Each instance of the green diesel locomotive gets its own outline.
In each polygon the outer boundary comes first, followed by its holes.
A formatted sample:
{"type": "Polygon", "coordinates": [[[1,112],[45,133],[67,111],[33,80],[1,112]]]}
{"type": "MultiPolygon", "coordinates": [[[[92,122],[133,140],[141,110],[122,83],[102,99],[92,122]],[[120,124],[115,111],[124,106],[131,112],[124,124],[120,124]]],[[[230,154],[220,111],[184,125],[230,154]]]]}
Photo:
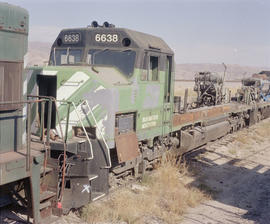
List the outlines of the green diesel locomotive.
{"type": "Polygon", "coordinates": [[[34,99],[46,98],[54,102],[51,114],[51,122],[48,130],[45,111],[45,122],[40,118],[41,108],[37,106],[33,110],[33,133],[44,135],[46,130],[49,147],[48,166],[56,171],[49,181],[49,186],[56,194],[56,200],[59,211],[66,213],[72,208],[78,208],[107,194],[110,186],[122,177],[131,174],[136,176],[144,173],[145,170],[163,156],[165,152],[175,146],[179,154],[195,148],[241,128],[252,124],[263,118],[268,117],[270,112],[269,103],[257,102],[253,104],[240,102],[229,102],[207,107],[188,109],[184,101],[184,108],[175,112],[174,99],[174,53],[162,39],[148,34],[116,27],[106,21],[101,27],[95,21],[90,26],[83,28],[65,29],[61,31],[52,46],[48,66],[30,68],[28,72],[28,94],[34,99]]]}
{"type": "MultiPolygon", "coordinates": [[[[49,165],[56,164],[61,171],[53,182],[59,183],[54,187],[63,207],[66,211],[74,207],[79,207],[106,194],[109,188],[109,172],[119,177],[131,171],[136,173],[140,172],[147,166],[146,161],[152,161],[160,157],[163,153],[162,143],[172,131],[171,119],[173,114],[173,81],[174,77],[173,58],[173,52],[163,40],[157,37],[139,32],[121,28],[116,28],[111,24],[105,23],[102,27],[93,25],[85,28],[63,30],[58,36],[51,49],[49,66],[41,68],[32,68],[26,73],[29,75],[28,94],[33,97],[48,96],[57,101],[53,107],[50,134],[50,154],[49,165]],[[65,172],[65,183],[62,182],[63,169],[65,172]],[[65,155],[60,157],[65,148],[65,155]],[[65,164],[62,163],[66,156],[65,164]],[[145,147],[145,143],[150,148],[145,147]]],[[[37,119],[33,121],[34,132],[39,133],[41,128],[39,115],[35,114],[37,119]]],[[[37,107],[34,111],[41,111],[37,107]]],[[[45,120],[45,129],[47,128],[45,120]]]]}

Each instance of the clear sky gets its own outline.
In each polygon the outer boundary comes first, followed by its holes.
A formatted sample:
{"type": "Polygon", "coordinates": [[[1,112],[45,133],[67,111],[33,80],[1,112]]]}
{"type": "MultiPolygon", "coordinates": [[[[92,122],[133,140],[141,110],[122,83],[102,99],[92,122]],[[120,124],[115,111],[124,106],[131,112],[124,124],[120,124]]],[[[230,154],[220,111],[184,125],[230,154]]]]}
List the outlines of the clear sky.
{"type": "Polygon", "coordinates": [[[53,42],[61,28],[84,27],[91,23],[91,21],[96,20],[101,24],[105,21],[115,24],[118,27],[123,27],[148,33],[162,37],[176,53],[175,58],[177,63],[221,63],[246,65],[255,66],[266,66],[270,67],[270,0],[153,0],[48,0],[44,1],[38,0],[7,0],[9,3],[18,5],[28,9],[30,16],[30,41],[53,42]]]}

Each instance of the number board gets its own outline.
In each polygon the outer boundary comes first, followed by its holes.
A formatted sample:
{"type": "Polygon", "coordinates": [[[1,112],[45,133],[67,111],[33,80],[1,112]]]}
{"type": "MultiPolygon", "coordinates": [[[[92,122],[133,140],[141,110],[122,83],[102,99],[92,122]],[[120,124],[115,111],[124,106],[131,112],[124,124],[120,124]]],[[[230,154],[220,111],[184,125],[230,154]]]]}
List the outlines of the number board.
{"type": "Polygon", "coordinates": [[[102,33],[98,33],[94,35],[94,38],[95,42],[100,43],[118,43],[120,40],[119,35],[114,33],[105,33],[107,34],[102,33]]]}
{"type": "Polygon", "coordinates": [[[80,42],[81,38],[81,37],[80,33],[69,33],[65,34],[63,38],[63,42],[67,44],[75,44],[80,42]]]}

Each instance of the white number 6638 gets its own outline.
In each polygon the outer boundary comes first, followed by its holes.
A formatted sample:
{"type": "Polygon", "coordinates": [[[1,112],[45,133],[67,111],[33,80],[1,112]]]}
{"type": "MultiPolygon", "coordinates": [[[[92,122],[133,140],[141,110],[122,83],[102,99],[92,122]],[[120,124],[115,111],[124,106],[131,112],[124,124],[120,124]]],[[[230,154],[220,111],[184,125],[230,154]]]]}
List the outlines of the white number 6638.
{"type": "Polygon", "coordinates": [[[98,42],[116,42],[114,43],[118,42],[118,35],[116,34],[96,34],[95,37],[95,41],[98,42]]]}

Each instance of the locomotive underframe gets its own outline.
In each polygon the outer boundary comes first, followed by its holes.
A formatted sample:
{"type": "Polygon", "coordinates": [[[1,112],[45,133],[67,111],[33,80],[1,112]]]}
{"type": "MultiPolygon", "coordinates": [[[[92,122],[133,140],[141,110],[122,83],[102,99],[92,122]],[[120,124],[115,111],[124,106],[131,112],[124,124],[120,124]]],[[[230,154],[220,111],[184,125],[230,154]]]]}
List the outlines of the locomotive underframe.
{"type": "Polygon", "coordinates": [[[145,170],[164,156],[166,152],[174,148],[176,153],[179,155],[203,145],[210,141],[215,140],[235,131],[254,124],[259,121],[270,116],[270,104],[266,103],[261,103],[252,105],[237,104],[233,104],[214,106],[210,108],[197,109],[189,111],[183,114],[174,114],[174,131],[168,135],[162,136],[157,136],[152,139],[146,139],[135,143],[139,149],[139,155],[131,160],[120,162],[117,156],[117,150],[114,148],[110,149],[112,161],[112,167],[109,169],[105,167],[107,163],[108,155],[106,155],[105,147],[102,142],[95,138],[90,139],[94,147],[94,160],[88,159],[90,151],[89,146],[85,138],[75,138],[67,144],[67,168],[65,176],[65,188],[61,194],[62,176],[61,167],[62,163],[58,156],[63,152],[63,143],[51,142],[51,155],[48,161],[51,167],[56,170],[55,178],[51,183],[59,183],[54,186],[57,190],[58,199],[62,193],[62,206],[61,210],[66,213],[72,208],[78,208],[107,194],[110,186],[117,185],[118,180],[129,175],[133,175],[137,177],[144,174],[145,170]]]}

